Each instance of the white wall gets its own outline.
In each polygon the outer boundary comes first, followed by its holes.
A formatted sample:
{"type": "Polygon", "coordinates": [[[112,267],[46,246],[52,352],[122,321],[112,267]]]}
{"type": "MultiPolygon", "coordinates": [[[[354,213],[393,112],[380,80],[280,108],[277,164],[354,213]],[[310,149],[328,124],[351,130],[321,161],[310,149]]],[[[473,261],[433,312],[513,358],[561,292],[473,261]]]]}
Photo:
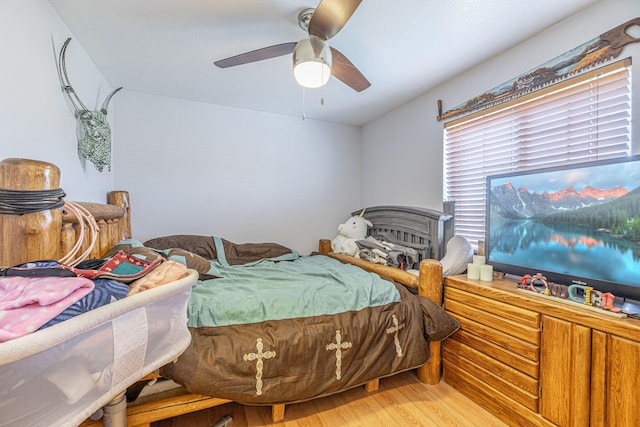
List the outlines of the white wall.
{"type": "MultiPolygon", "coordinates": [[[[0,73],[3,89],[0,98],[0,157],[28,157],[52,162],[62,169],[62,186],[72,200],[103,201],[105,192],[116,187],[130,190],[134,216],[134,234],[141,239],[172,233],[218,234],[233,241],[279,241],[306,253],[316,248],[318,237],[333,238],[338,225],[352,209],[379,204],[406,204],[440,209],[442,197],[442,123],[436,122],[436,101],[442,99],[446,110],[546,61],[640,14],[640,3],[636,0],[605,0],[519,46],[447,82],[360,129],[314,121],[145,95],[125,90],[114,96],[110,110],[113,133],[113,172],[98,173],[92,164],[78,159],[74,117],[61,92],[55,69],[54,53],[71,34],[46,0],[1,0],[0,5],[0,36],[3,40],[3,59],[0,73]]],[[[75,89],[89,106],[96,109],[112,88],[92,63],[79,40],[74,39],[68,50],[68,70],[75,89]]],[[[628,46],[622,56],[632,55],[635,63],[633,80],[640,81],[640,44],[628,46]]],[[[633,103],[640,106],[640,84],[633,87],[633,103]]],[[[640,108],[633,108],[633,129],[640,123],[640,108]]]]}
{"type": "Polygon", "coordinates": [[[320,238],[333,238],[337,232],[337,225],[346,220],[349,212],[360,207],[360,128],[201,103],[148,95],[124,90],[121,96],[115,116],[116,163],[115,186],[129,191],[134,214],[133,221],[134,236],[142,240],[162,235],[177,234],[217,235],[238,243],[247,242],[275,241],[297,249],[304,255],[316,249],[320,238]]]}
{"type": "MultiPolygon", "coordinates": [[[[0,37],[2,41],[2,62],[0,66],[0,80],[2,87],[0,94],[0,160],[11,157],[36,159],[53,163],[61,169],[61,186],[72,200],[105,202],[105,192],[111,189],[113,181],[113,172],[105,171],[100,174],[90,162],[85,162],[78,156],[74,116],[62,93],[56,71],[54,47],[58,52],[67,37],[72,35],[46,0],[1,0],[0,5],[0,37]]],[[[79,41],[74,38],[67,50],[67,67],[70,80],[83,102],[90,108],[99,108],[105,97],[112,89],[90,59],[79,41]]],[[[111,112],[117,100],[117,94],[110,107],[111,112]]]]}
{"type": "MultiPolygon", "coordinates": [[[[590,8],[493,59],[457,76],[395,110],[363,126],[362,184],[361,199],[363,206],[382,204],[400,204],[422,206],[434,209],[441,209],[443,196],[442,187],[443,123],[437,121],[437,100],[442,99],[445,111],[549,60],[596,37],[602,33],[640,15],[640,0],[604,0],[590,8]]],[[[640,107],[640,42],[626,47],[619,58],[633,56],[633,101],[632,131],[635,153],[640,152],[640,107]]]]}
{"type": "MultiPolygon", "coordinates": [[[[0,76],[3,85],[0,97],[0,159],[15,157],[43,160],[57,165],[62,171],[61,185],[70,200],[104,202],[106,192],[118,187],[131,192],[134,235],[142,240],[160,235],[177,233],[216,234],[234,241],[278,241],[306,253],[317,249],[318,238],[334,238],[339,223],[345,221],[349,212],[360,207],[360,130],[352,127],[138,94],[124,90],[115,95],[109,109],[113,144],[112,171],[98,172],[93,165],[78,157],[74,116],[61,91],[55,67],[55,57],[66,37],[73,36],[46,0],[0,0],[0,37],[4,40],[0,76]]],[[[88,107],[98,109],[111,88],[82,47],[81,40],[73,39],[67,51],[67,68],[73,86],[88,107]]]]}

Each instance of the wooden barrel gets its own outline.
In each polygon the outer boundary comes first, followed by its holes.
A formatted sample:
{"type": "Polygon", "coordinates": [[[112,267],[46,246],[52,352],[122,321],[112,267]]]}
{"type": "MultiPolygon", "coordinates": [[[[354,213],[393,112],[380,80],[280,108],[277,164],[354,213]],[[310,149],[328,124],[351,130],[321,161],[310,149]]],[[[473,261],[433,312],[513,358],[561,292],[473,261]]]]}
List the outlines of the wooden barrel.
{"type": "MultiPolygon", "coordinates": [[[[29,261],[48,259],[59,259],[61,219],[60,209],[54,209],[20,215],[8,214],[0,214],[0,266],[12,266],[29,261]]],[[[28,159],[8,158],[0,161],[0,189],[17,190],[53,190],[59,188],[60,182],[60,171],[58,167],[48,162],[28,159]]]]}

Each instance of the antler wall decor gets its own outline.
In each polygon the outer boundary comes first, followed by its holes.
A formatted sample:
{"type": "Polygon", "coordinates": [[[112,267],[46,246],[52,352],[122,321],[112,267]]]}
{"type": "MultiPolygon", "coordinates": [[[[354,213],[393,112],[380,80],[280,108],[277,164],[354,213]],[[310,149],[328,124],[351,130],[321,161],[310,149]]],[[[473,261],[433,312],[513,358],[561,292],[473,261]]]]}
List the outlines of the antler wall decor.
{"type": "Polygon", "coordinates": [[[108,105],[111,99],[122,87],[113,90],[105,99],[100,110],[93,111],[88,109],[80,99],[73,88],[69,80],[66,69],[65,57],[67,48],[72,38],[68,38],[63,45],[58,56],[56,64],[62,90],[67,97],[73,107],[76,120],[78,144],[78,151],[82,157],[92,162],[100,173],[106,165],[110,171],[111,145],[111,131],[109,123],[107,119],[107,111],[108,105]]]}

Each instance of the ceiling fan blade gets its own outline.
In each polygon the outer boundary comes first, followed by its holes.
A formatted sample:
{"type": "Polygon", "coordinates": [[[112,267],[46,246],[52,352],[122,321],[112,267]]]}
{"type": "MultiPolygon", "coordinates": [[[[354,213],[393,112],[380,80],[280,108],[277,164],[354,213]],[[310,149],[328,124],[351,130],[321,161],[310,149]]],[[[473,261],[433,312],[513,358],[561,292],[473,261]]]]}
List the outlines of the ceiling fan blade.
{"type": "Polygon", "coordinates": [[[343,27],[347,22],[363,0],[322,0],[315,10],[308,25],[308,33],[319,37],[325,40],[329,39],[336,35],[343,27]]]}
{"type": "Polygon", "coordinates": [[[296,45],[296,42],[288,42],[259,49],[248,52],[213,62],[215,65],[221,68],[226,68],[264,60],[292,53],[296,45]]]}
{"type": "Polygon", "coordinates": [[[360,92],[371,86],[371,84],[361,72],[340,52],[331,46],[332,58],[332,65],[331,74],[356,91],[360,92]]]}

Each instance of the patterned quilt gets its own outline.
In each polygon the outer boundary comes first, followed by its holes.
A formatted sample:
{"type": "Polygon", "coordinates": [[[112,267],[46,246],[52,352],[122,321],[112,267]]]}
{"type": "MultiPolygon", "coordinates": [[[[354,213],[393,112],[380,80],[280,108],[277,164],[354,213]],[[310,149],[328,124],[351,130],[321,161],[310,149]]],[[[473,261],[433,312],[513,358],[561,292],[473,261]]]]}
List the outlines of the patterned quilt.
{"type": "Polygon", "coordinates": [[[176,362],[161,367],[160,374],[181,384],[189,391],[249,404],[292,403],[330,394],[366,383],[371,380],[418,367],[429,359],[429,340],[442,340],[458,329],[458,323],[433,302],[412,293],[403,286],[321,254],[304,257],[273,244],[237,245],[222,239],[205,236],[173,236],[144,243],[155,248],[180,247],[211,259],[208,277],[215,276],[213,280],[203,280],[195,285],[189,303],[191,344],[176,362]]]}

